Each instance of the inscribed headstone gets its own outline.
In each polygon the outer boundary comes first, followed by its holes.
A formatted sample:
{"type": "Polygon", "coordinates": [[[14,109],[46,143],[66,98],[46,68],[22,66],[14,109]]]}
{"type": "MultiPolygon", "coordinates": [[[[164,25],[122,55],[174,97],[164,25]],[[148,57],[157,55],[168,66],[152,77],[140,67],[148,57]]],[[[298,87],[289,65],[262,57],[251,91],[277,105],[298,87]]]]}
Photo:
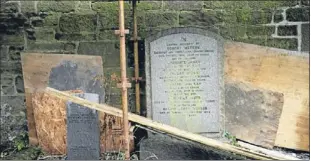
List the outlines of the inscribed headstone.
{"type": "MultiPolygon", "coordinates": [[[[96,160],[100,158],[100,134],[98,114],[96,110],[90,109],[87,107],[71,102],[67,102],[67,156],[68,160],[96,160]]],[[[99,97],[97,94],[85,93],[83,94],[76,94],[76,96],[86,99],[92,102],[99,103],[99,97]]]]}
{"type": "Polygon", "coordinates": [[[223,107],[223,45],[223,41],[221,37],[211,32],[202,29],[194,28],[174,28],[162,31],[157,34],[146,39],[146,53],[145,57],[146,73],[147,113],[148,117],[160,122],[167,124],[192,132],[200,133],[221,132],[223,119],[220,115],[223,107]]]}

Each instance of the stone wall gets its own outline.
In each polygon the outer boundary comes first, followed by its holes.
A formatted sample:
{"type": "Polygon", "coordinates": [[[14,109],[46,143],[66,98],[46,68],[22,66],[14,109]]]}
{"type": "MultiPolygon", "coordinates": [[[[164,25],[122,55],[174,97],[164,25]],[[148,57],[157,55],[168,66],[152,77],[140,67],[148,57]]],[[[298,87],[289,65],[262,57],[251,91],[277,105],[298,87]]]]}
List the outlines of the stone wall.
{"type": "MultiPolygon", "coordinates": [[[[113,72],[120,75],[119,46],[118,38],[113,31],[118,28],[118,2],[74,1],[1,1],[0,28],[1,55],[1,144],[13,139],[19,132],[27,130],[24,100],[23,78],[21,69],[20,54],[27,52],[57,53],[70,54],[98,55],[102,56],[105,75],[109,77],[113,72]]],[[[288,1],[186,1],[182,2],[170,1],[143,1],[138,4],[138,19],[139,35],[142,39],[140,43],[140,68],[144,70],[144,59],[143,38],[162,29],[180,26],[195,26],[211,30],[221,35],[226,39],[285,49],[303,51],[309,51],[309,1],[303,0],[292,0],[288,1]]],[[[127,37],[128,69],[128,78],[133,77],[133,59],[132,44],[129,40],[132,30],[131,4],[125,1],[125,10],[126,28],[130,29],[130,33],[127,37]]],[[[108,104],[119,107],[121,103],[121,94],[114,84],[106,87],[106,100],[108,104]]],[[[130,108],[134,111],[134,89],[130,88],[129,93],[130,108]]],[[[142,104],[144,104],[144,85],[142,85],[142,104]]]]}

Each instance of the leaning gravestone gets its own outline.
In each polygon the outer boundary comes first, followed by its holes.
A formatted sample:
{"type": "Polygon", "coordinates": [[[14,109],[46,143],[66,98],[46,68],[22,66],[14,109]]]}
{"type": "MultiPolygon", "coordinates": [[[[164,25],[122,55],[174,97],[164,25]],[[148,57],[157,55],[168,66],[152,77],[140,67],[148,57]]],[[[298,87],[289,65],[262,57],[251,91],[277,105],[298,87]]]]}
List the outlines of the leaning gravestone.
{"type": "MultiPolygon", "coordinates": [[[[81,105],[72,102],[68,102],[67,105],[67,156],[68,160],[98,160],[100,157],[100,137],[99,122],[98,115],[97,111],[81,105]]],[[[90,93],[84,93],[82,94],[76,94],[76,96],[86,99],[92,102],[99,103],[99,95],[90,93]]]]}
{"type": "Polygon", "coordinates": [[[223,89],[224,85],[223,80],[223,64],[224,59],[223,42],[222,38],[211,32],[197,28],[174,28],[162,31],[157,34],[146,39],[145,45],[146,49],[145,57],[146,75],[146,90],[147,116],[153,120],[179,128],[188,131],[208,136],[213,133],[219,135],[223,128],[223,124],[224,120],[222,115],[224,106],[223,93],[223,89]]]}

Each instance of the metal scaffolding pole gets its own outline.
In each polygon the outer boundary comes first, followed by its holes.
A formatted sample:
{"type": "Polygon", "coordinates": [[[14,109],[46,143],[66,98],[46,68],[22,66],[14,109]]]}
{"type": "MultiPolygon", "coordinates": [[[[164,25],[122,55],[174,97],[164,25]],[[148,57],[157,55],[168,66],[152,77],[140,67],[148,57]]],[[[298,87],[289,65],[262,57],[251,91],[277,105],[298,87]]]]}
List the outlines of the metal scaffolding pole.
{"type": "Polygon", "coordinates": [[[135,83],[135,89],[136,107],[136,112],[139,116],[140,112],[140,86],[139,82],[141,79],[141,77],[139,77],[139,65],[138,48],[138,43],[139,37],[138,39],[137,18],[137,7],[136,9],[137,0],[132,0],[133,18],[133,35],[132,39],[134,44],[134,56],[135,74],[135,79],[134,77],[135,83]]]}
{"type": "Polygon", "coordinates": [[[119,87],[121,88],[122,92],[122,99],[123,119],[123,128],[125,152],[125,159],[129,161],[130,155],[129,148],[130,150],[129,141],[129,134],[128,107],[128,103],[127,88],[131,86],[128,85],[131,85],[127,82],[126,69],[126,55],[125,50],[126,52],[125,45],[125,34],[129,31],[125,31],[124,20],[124,2],[123,0],[119,0],[119,30],[116,31],[116,34],[119,34],[120,40],[120,58],[121,78],[121,83],[119,87]]]}

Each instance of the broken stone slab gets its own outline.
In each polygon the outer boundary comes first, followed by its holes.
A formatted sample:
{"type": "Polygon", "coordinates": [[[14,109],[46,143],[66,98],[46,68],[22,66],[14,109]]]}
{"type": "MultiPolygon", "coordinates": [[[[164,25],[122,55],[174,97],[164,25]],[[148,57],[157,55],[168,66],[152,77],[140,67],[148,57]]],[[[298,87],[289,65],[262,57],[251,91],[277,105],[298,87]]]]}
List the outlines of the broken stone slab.
{"type": "Polygon", "coordinates": [[[273,148],[278,128],[280,116],[281,116],[284,100],[283,94],[281,93],[255,87],[249,84],[227,80],[225,86],[225,127],[226,131],[237,138],[248,142],[257,145],[262,146],[266,148],[273,148]]]}

